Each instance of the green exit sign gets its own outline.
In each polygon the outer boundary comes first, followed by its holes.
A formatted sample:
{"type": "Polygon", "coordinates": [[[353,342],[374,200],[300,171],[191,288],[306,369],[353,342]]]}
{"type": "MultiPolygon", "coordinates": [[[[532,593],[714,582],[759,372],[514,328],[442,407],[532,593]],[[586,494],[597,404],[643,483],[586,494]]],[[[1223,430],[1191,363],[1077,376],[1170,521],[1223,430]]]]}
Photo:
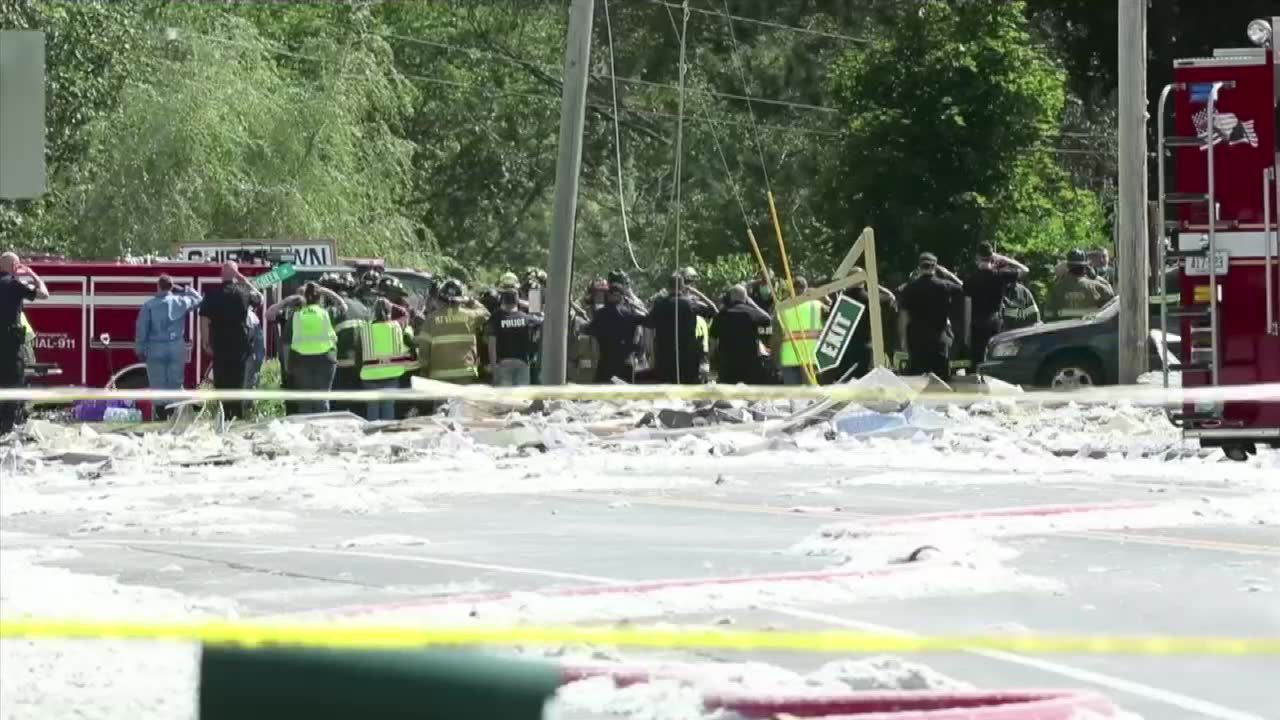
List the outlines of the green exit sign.
{"type": "Polygon", "coordinates": [[[823,372],[838,367],[851,341],[853,332],[864,312],[865,306],[855,300],[840,294],[817,341],[816,359],[818,372],[823,372]]]}
{"type": "Polygon", "coordinates": [[[260,276],[254,278],[253,283],[256,288],[263,289],[276,285],[294,276],[297,271],[293,264],[286,263],[278,266],[260,276]]]}

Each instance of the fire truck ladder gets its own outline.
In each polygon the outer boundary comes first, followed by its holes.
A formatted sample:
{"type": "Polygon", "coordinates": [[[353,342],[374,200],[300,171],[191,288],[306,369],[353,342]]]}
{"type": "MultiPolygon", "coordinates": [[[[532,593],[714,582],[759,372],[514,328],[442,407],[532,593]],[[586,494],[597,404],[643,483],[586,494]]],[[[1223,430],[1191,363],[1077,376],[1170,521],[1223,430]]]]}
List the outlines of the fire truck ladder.
{"type": "MultiPolygon", "coordinates": [[[[1209,303],[1170,306],[1164,287],[1159,288],[1161,341],[1167,357],[1169,319],[1187,319],[1191,321],[1190,337],[1182,340],[1190,343],[1190,363],[1182,364],[1179,369],[1184,373],[1208,373],[1213,386],[1219,384],[1221,365],[1218,339],[1219,295],[1216,267],[1217,249],[1216,232],[1228,226],[1220,222],[1215,190],[1216,107],[1220,90],[1234,88],[1235,82],[1221,81],[1210,83],[1205,111],[1205,131],[1189,137],[1167,136],[1165,126],[1167,100],[1172,93],[1188,91],[1187,83],[1168,84],[1162,89],[1158,104],[1158,210],[1161,226],[1172,238],[1171,249],[1165,249],[1168,236],[1157,243],[1157,266],[1162,284],[1167,270],[1196,258],[1204,258],[1209,272],[1209,303]],[[1166,161],[1169,149],[1189,147],[1205,148],[1207,163],[1207,193],[1168,192],[1166,188],[1166,161]],[[1179,246],[1178,239],[1181,223],[1166,218],[1169,204],[1204,204],[1207,210],[1207,233],[1199,248],[1185,250],[1179,246]]],[[[1173,413],[1169,417],[1176,425],[1221,424],[1221,409],[1199,412],[1173,413]]],[[[1162,362],[1163,386],[1169,387],[1168,362],[1162,362]]]]}

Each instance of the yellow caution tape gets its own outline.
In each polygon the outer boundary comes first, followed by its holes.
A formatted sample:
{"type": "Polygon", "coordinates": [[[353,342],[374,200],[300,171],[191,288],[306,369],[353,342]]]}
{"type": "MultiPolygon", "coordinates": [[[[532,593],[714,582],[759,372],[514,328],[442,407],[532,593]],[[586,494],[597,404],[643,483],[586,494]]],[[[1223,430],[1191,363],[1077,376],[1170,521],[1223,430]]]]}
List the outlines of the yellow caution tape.
{"type": "Polygon", "coordinates": [[[951,652],[980,649],[1037,654],[1063,654],[1245,656],[1280,655],[1280,637],[1247,638],[1172,636],[1139,636],[971,635],[921,636],[843,631],[784,631],[524,626],[499,628],[277,624],[259,624],[229,621],[157,623],[25,619],[0,621],[0,639],[74,639],[193,642],[211,645],[253,646],[276,645],[305,647],[393,649],[467,645],[505,646],[583,644],[652,649],[705,649],[743,651],[794,651],[836,653],[898,653],[951,652]]]}
{"type": "Polygon", "coordinates": [[[1018,403],[1046,403],[1111,404],[1122,401],[1145,405],[1170,406],[1199,403],[1242,402],[1274,402],[1280,399],[1280,383],[1178,388],[1141,385],[1103,387],[1071,391],[987,392],[966,391],[922,393],[906,389],[886,390],[848,385],[811,386],[679,385],[575,385],[508,388],[428,382],[415,389],[302,391],[292,390],[112,390],[77,387],[0,389],[0,401],[31,401],[41,403],[68,403],[87,400],[215,401],[316,400],[371,401],[388,400],[405,402],[454,399],[497,404],[517,404],[540,400],[578,400],[610,402],[668,400],[831,400],[843,402],[907,402],[936,405],[997,400],[1018,403]]]}

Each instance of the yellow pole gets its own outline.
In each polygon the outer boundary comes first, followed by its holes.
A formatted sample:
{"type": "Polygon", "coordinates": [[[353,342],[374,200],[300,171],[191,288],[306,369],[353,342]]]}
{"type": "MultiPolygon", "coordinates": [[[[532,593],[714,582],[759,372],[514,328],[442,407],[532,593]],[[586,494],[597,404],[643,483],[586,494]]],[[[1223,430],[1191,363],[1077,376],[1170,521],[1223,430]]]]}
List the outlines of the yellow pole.
{"type": "Polygon", "coordinates": [[[781,229],[774,196],[771,190],[767,192],[768,201],[772,220],[784,270],[784,276],[787,282],[788,290],[793,298],[796,294],[792,275],[781,229]]]}
{"type": "Polygon", "coordinates": [[[765,282],[770,288],[772,293],[776,290],[773,286],[772,278],[757,241],[751,228],[747,228],[747,235],[754,255],[760,267],[765,282]]]}
{"type": "MultiPolygon", "coordinates": [[[[778,215],[774,195],[770,189],[767,194],[771,216],[782,261],[788,289],[792,298],[796,296],[795,287],[778,215]]],[[[801,366],[804,370],[806,379],[810,385],[818,386],[816,368],[802,361],[801,366]]],[[[781,311],[779,317],[779,324],[787,334],[789,341],[796,345],[796,339],[792,333],[781,320],[781,311]]]]}

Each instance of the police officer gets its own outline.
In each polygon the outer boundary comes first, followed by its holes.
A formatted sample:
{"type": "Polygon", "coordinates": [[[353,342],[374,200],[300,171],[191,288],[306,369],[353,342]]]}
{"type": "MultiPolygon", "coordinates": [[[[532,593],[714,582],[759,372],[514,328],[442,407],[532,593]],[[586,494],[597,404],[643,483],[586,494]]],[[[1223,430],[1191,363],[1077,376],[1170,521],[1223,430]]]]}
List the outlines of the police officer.
{"type": "Polygon", "coordinates": [[[635,302],[629,302],[627,298],[627,288],[618,281],[608,284],[604,305],[594,311],[591,321],[584,330],[584,334],[594,339],[596,346],[596,369],[592,379],[595,383],[609,383],[615,377],[628,382],[634,382],[636,358],[639,351],[639,331],[646,317],[645,311],[635,302]]]}
{"type": "Polygon", "coordinates": [[[1067,253],[1067,271],[1058,278],[1051,289],[1046,308],[1050,318],[1054,320],[1077,319],[1095,313],[1114,297],[1114,291],[1106,282],[1089,277],[1089,266],[1084,252],[1078,249],[1073,249],[1067,253]]]}
{"type": "MultiPolygon", "coordinates": [[[[49,297],[47,286],[34,271],[22,264],[16,254],[7,252],[0,256],[0,388],[17,388],[25,385],[25,367],[23,348],[26,342],[26,330],[22,324],[23,308],[25,302],[49,297]],[[26,282],[20,279],[23,275],[27,278],[26,282]]],[[[9,433],[14,427],[21,404],[16,402],[0,403],[0,436],[9,433]]]]}
{"type": "MultiPolygon", "coordinates": [[[[816,356],[817,342],[824,324],[824,307],[821,301],[814,299],[780,310],[775,315],[775,325],[772,339],[777,352],[777,360],[780,367],[784,384],[791,385],[807,385],[812,377],[816,380],[816,356]]],[[[793,281],[797,296],[809,290],[806,278],[797,276],[793,281]]]]}
{"type": "Polygon", "coordinates": [[[542,317],[520,310],[519,305],[519,287],[514,283],[498,288],[499,305],[489,318],[487,332],[488,356],[492,366],[490,373],[493,385],[500,387],[518,387],[530,385],[530,367],[535,351],[534,339],[542,321],[542,317]]]}
{"type": "Polygon", "coordinates": [[[660,383],[696,384],[700,381],[700,370],[705,358],[704,336],[699,336],[698,316],[706,320],[716,315],[714,306],[694,296],[687,288],[681,273],[674,273],[671,279],[668,293],[657,300],[644,320],[644,326],[652,333],[654,352],[654,379],[660,383]]]}
{"type": "Polygon", "coordinates": [[[710,337],[716,343],[715,354],[718,382],[725,384],[745,383],[750,384],[762,384],[766,381],[765,361],[772,334],[772,320],[768,314],[751,302],[747,289],[744,285],[738,284],[729,289],[726,305],[717,314],[710,327],[710,337]]]}
{"type": "Polygon", "coordinates": [[[471,384],[476,382],[480,375],[477,337],[483,329],[490,315],[481,305],[466,296],[466,289],[460,280],[450,278],[443,283],[439,291],[440,306],[428,314],[416,339],[419,351],[420,374],[430,379],[457,384],[471,384]]]}
{"type": "Polygon", "coordinates": [[[899,310],[899,344],[908,357],[908,373],[915,375],[931,373],[945,381],[950,379],[950,350],[954,337],[949,320],[955,309],[963,303],[964,291],[958,278],[940,266],[935,255],[926,252],[919,256],[916,277],[906,284],[898,298],[899,310]]]}
{"type": "MultiPolygon", "coordinates": [[[[369,326],[362,354],[362,364],[359,373],[364,389],[381,390],[396,388],[405,374],[414,364],[408,342],[412,332],[394,318],[393,304],[388,298],[380,298],[373,308],[373,320],[369,326]]],[[[390,400],[377,400],[368,402],[366,417],[370,420],[395,420],[394,402],[390,400]]]]}
{"type": "MultiPolygon", "coordinates": [[[[347,302],[335,292],[310,281],[303,287],[302,294],[287,297],[266,310],[266,319],[271,322],[283,311],[290,311],[291,338],[289,364],[289,382],[292,389],[308,391],[328,391],[332,389],[337,363],[337,350],[338,338],[333,318],[341,316],[347,310],[347,302]]],[[[298,402],[299,411],[305,414],[329,412],[328,400],[309,400],[298,402]]]]}
{"type": "Polygon", "coordinates": [[[1003,316],[1002,309],[1007,291],[1029,272],[1028,268],[1015,260],[996,254],[989,243],[984,242],[979,245],[976,261],[976,270],[964,283],[969,329],[968,345],[971,367],[976,369],[984,360],[988,341],[1003,330],[1003,316]]]}

